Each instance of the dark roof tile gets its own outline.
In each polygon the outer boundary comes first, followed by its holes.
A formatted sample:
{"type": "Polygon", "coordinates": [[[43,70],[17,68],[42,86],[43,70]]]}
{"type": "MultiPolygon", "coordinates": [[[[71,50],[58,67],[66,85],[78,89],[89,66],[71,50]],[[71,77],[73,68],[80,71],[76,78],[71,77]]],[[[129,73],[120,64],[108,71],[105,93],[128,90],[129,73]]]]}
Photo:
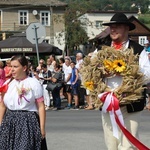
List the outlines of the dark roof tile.
{"type": "Polygon", "coordinates": [[[33,6],[31,5],[36,6],[65,6],[68,4],[57,0],[0,0],[0,7],[1,5],[5,6],[3,5],[8,6],[12,5],[10,6],[19,5],[29,5],[33,6]]]}

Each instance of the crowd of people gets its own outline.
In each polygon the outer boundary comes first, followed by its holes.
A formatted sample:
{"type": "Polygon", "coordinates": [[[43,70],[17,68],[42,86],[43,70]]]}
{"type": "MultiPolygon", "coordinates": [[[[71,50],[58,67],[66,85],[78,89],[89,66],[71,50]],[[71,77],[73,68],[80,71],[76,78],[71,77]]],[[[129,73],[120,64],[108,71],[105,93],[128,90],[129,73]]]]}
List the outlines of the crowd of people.
{"type": "Polygon", "coordinates": [[[91,110],[95,108],[89,100],[89,95],[85,88],[82,85],[82,81],[81,77],[80,70],[83,60],[83,53],[79,52],[74,56],[76,56],[76,60],[75,61],[68,56],[62,57],[56,59],[55,55],[50,55],[47,59],[46,61],[42,59],[39,60],[39,62],[38,66],[34,66],[30,63],[29,76],[38,79],[43,88],[43,94],[44,98],[45,110],[49,110],[49,109],[53,110],[68,109],[75,109],[77,110],[82,108],[83,109],[91,110]],[[52,83],[60,86],[58,87],[53,90],[49,90],[47,89],[47,85],[52,83]],[[62,106],[61,100],[67,100],[67,104],[62,106]]]}
{"type": "MultiPolygon", "coordinates": [[[[75,109],[77,110],[81,108],[84,109],[89,110],[93,110],[94,108],[91,97],[90,96],[90,92],[89,90],[84,88],[82,84],[82,77],[80,73],[80,69],[82,65],[84,56],[82,52],[77,52],[75,55],[75,60],[68,56],[62,57],[58,59],[55,58],[55,55],[50,55],[47,59],[46,61],[40,58],[39,65],[36,67],[32,65],[30,67],[30,76],[35,77],[37,78],[43,87],[43,91],[45,108],[46,110],[53,109],[51,110],[70,109],[75,109]],[[61,83],[60,87],[52,91],[48,91],[46,88],[49,82],[57,83],[61,83]],[[61,105],[61,100],[63,99],[67,99],[67,104],[65,107],[61,105]]],[[[147,98],[148,96],[147,104],[144,109],[149,109],[150,100],[149,83],[147,85],[147,98]]],[[[147,53],[149,57],[150,49],[149,51],[150,44],[148,40],[146,40],[144,44],[145,48],[144,49],[147,53]]],[[[89,57],[92,57],[93,53],[89,53],[89,57]]]]}
{"type": "MultiPolygon", "coordinates": [[[[56,59],[55,55],[50,55],[46,60],[42,59],[39,60],[39,64],[36,66],[32,64],[31,64],[29,59],[27,59],[29,63],[29,67],[28,76],[33,77],[31,78],[36,78],[42,86],[44,99],[45,109],[45,110],[49,110],[49,109],[53,110],[68,109],[75,109],[77,110],[82,108],[83,109],[92,110],[95,108],[94,107],[91,100],[90,101],[89,91],[83,87],[82,82],[80,71],[80,70],[83,60],[84,55],[80,52],[78,52],[74,55],[76,59],[72,59],[72,58],[68,56],[62,57],[56,59]],[[55,88],[55,90],[51,91],[46,89],[49,82],[57,84],[57,83],[61,83],[61,85],[59,88],[55,88]],[[61,101],[63,100],[67,100],[67,104],[62,106],[61,101]]],[[[0,62],[0,85],[2,86],[4,82],[12,77],[11,64],[10,65],[11,61],[10,59],[5,62],[1,61],[0,62]]]]}

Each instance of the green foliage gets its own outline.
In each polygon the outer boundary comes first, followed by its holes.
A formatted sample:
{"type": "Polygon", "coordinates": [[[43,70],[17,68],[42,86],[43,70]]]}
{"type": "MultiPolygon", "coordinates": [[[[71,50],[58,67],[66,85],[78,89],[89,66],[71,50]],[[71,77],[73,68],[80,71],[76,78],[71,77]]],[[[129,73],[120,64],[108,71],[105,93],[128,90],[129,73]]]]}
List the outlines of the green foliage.
{"type": "Polygon", "coordinates": [[[149,11],[148,6],[150,5],[150,1],[148,0],[142,0],[144,1],[138,0],[61,0],[61,1],[69,3],[76,2],[78,2],[79,6],[81,4],[86,5],[87,2],[90,2],[92,7],[94,8],[92,9],[105,10],[109,10],[122,11],[120,10],[125,11],[138,11],[139,6],[140,8],[142,13],[145,13],[149,11]]]}
{"type": "Polygon", "coordinates": [[[82,3],[77,2],[79,1],[75,1],[70,3],[69,3],[65,13],[65,23],[66,43],[68,50],[69,48],[69,53],[72,54],[75,46],[77,47],[81,44],[84,44],[88,39],[87,34],[83,27],[83,23],[80,22],[79,17],[92,8],[92,6],[90,2],[82,3]]]}
{"type": "Polygon", "coordinates": [[[148,14],[141,14],[138,19],[144,24],[149,27],[150,27],[150,14],[146,13],[148,14]]]}
{"type": "MultiPolygon", "coordinates": [[[[150,5],[150,1],[148,0],[142,0],[144,1],[138,0],[59,0],[68,3],[68,6],[65,13],[65,31],[66,37],[65,35],[66,41],[66,45],[70,52],[70,54],[72,53],[75,46],[79,46],[80,44],[84,44],[88,39],[86,31],[83,28],[84,24],[80,22],[78,18],[82,15],[88,11],[92,10],[109,11],[107,10],[122,11],[136,11],[138,12],[140,10],[142,14],[149,13],[150,13],[148,6],[150,5]]],[[[149,26],[150,22],[149,15],[148,17],[144,17],[142,16],[139,18],[141,22],[149,26]]]]}

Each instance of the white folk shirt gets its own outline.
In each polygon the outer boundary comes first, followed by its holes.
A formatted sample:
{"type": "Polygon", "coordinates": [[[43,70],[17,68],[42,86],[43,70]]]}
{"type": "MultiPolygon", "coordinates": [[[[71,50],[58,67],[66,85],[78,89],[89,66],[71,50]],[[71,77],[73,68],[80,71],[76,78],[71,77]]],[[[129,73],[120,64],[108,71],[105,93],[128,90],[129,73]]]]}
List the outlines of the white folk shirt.
{"type": "Polygon", "coordinates": [[[145,76],[145,84],[149,83],[150,81],[150,60],[148,56],[148,52],[145,51],[145,48],[141,53],[139,57],[139,63],[141,71],[145,76]]]}
{"type": "MultiPolygon", "coordinates": [[[[20,81],[16,80],[15,79],[10,82],[8,86],[8,89],[4,96],[4,102],[7,108],[11,110],[22,110],[33,111],[37,111],[37,107],[36,102],[37,104],[36,100],[42,98],[43,96],[42,90],[42,86],[40,84],[37,79],[29,77],[28,77],[25,79],[20,81]],[[25,93],[21,95],[23,96],[19,96],[19,92],[17,92],[22,90],[20,89],[24,89],[25,93]]],[[[21,93],[23,93],[22,91],[21,93]]]]}

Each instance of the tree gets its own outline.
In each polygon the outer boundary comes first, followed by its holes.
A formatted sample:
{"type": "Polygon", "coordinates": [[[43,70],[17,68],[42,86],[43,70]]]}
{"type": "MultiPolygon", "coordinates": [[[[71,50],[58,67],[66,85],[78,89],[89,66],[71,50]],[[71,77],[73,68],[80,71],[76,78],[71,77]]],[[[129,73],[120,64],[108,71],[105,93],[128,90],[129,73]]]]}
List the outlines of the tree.
{"type": "MultiPolygon", "coordinates": [[[[86,13],[87,11],[94,10],[106,11],[110,10],[119,11],[136,11],[138,12],[139,10],[143,13],[149,12],[149,10],[148,6],[150,5],[150,1],[148,0],[140,1],[142,0],[95,0],[60,0],[68,3],[68,6],[65,13],[65,38],[67,50],[69,51],[69,54],[72,54],[74,49],[74,47],[78,47],[81,44],[83,44],[87,42],[88,40],[87,34],[85,30],[84,31],[84,27],[87,22],[81,22],[79,19],[79,17],[86,13]]],[[[145,22],[148,24],[149,20],[148,22],[145,22]]]]}
{"type": "Polygon", "coordinates": [[[85,1],[79,3],[78,0],[75,1],[70,3],[69,3],[65,13],[65,24],[66,44],[67,49],[69,54],[73,54],[74,48],[75,47],[79,47],[80,44],[83,44],[88,41],[88,39],[86,31],[84,29],[84,23],[79,20],[79,17],[85,13],[92,8],[92,6],[91,2],[85,0],[85,1]]]}
{"type": "MultiPolygon", "coordinates": [[[[150,1],[148,0],[142,0],[144,1],[139,0],[76,0],[76,1],[78,1],[78,4],[82,3],[84,6],[84,3],[86,3],[90,1],[91,5],[92,3],[93,10],[95,9],[102,10],[106,10],[110,9],[116,11],[138,11],[139,7],[140,7],[142,13],[145,13],[149,11],[149,8],[148,8],[150,4],[150,1]],[[106,9],[107,8],[109,9],[106,9]]],[[[60,0],[64,2],[70,3],[74,2],[75,0],[64,0],[60,0]]]]}

